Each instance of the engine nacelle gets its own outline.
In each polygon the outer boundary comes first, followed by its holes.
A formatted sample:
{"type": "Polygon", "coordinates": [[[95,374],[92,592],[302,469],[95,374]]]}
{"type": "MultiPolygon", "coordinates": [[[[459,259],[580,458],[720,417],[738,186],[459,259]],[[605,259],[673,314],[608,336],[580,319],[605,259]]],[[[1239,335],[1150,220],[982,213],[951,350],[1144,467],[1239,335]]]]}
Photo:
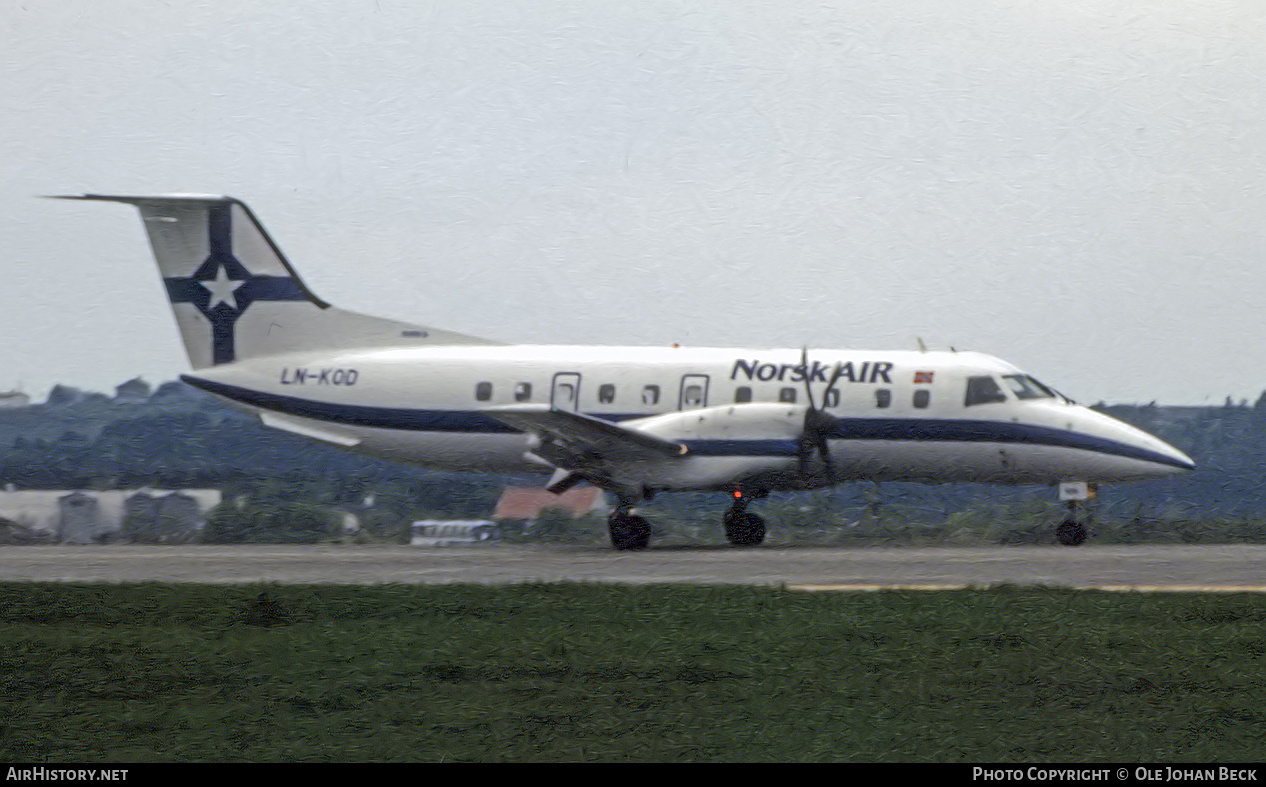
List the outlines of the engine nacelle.
{"type": "Polygon", "coordinates": [[[806,407],[786,404],[762,403],[745,403],[710,407],[671,413],[623,422],[622,426],[669,440],[687,441],[694,440],[794,440],[800,437],[804,429],[806,407]]]}
{"type": "Polygon", "coordinates": [[[719,406],[672,413],[624,422],[620,426],[687,445],[685,455],[652,462],[613,463],[610,467],[614,478],[625,480],[631,486],[646,485],[661,489],[725,489],[752,479],[763,479],[772,486],[797,477],[799,465],[799,445],[804,429],[806,407],[785,404],[750,403],[719,406]]]}

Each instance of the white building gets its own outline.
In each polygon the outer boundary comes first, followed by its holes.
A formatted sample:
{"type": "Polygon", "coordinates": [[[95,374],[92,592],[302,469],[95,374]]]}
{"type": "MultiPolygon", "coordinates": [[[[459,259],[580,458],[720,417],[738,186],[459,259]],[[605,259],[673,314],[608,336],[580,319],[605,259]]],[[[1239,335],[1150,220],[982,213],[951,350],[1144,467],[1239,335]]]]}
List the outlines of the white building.
{"type": "Polygon", "coordinates": [[[116,537],[122,532],[125,517],[130,511],[135,517],[139,501],[153,501],[154,510],[165,515],[158,536],[176,537],[169,524],[177,514],[186,522],[198,513],[204,518],[207,512],[221,502],[221,491],[214,489],[190,489],[176,490],[138,489],[95,491],[75,490],[10,490],[0,491],[0,518],[8,519],[33,530],[47,533],[64,543],[93,543],[116,537]]]}
{"type": "Polygon", "coordinates": [[[30,401],[30,397],[21,391],[13,390],[14,391],[0,392],[0,409],[18,408],[29,405],[30,401]]]}

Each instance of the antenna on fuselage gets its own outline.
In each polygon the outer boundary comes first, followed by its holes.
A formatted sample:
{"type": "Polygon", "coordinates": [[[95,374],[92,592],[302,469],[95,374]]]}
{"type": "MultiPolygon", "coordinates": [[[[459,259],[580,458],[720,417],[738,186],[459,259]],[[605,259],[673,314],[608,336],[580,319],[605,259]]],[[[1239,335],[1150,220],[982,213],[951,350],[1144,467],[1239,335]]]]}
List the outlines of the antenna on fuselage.
{"type": "Polygon", "coordinates": [[[921,352],[925,353],[927,352],[927,348],[924,342],[921,337],[916,337],[916,341],[918,345],[921,352]]]}

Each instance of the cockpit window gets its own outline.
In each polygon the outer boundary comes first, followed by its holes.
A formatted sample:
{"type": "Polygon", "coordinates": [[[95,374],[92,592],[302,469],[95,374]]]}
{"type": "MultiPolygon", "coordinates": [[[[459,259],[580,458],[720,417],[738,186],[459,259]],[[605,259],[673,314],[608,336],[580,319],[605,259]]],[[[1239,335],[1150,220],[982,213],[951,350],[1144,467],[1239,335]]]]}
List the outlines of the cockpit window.
{"type": "Polygon", "coordinates": [[[1055,394],[1048,388],[1033,378],[1027,375],[1013,374],[1015,375],[1003,375],[1003,378],[1016,396],[1020,399],[1055,398],[1055,394]]]}
{"type": "Polygon", "coordinates": [[[1028,376],[1028,381],[1042,391],[1046,397],[1055,398],[1063,396],[1053,389],[1043,384],[1035,378],[1028,376]]]}
{"type": "Polygon", "coordinates": [[[1006,401],[1006,395],[992,376],[985,376],[973,376],[968,378],[965,402],[965,406],[970,406],[987,403],[1006,401]]]}

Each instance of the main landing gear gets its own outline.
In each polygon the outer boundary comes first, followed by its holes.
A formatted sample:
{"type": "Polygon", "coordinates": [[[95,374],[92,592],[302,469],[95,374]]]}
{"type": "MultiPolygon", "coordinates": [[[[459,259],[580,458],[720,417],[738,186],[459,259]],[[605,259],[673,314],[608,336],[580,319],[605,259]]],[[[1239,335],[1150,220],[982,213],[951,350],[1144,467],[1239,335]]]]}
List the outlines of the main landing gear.
{"type": "MultiPolygon", "coordinates": [[[[746,510],[751,501],[768,496],[768,492],[761,490],[754,491],[734,490],[734,501],[724,514],[723,523],[727,540],[734,546],[755,546],[763,543],[766,533],[766,525],[763,518],[746,510]]],[[[638,498],[621,498],[616,509],[608,516],[608,528],[612,545],[617,550],[640,550],[649,547],[651,526],[645,518],[632,512],[638,498]]]]}
{"type": "Polygon", "coordinates": [[[735,490],[733,503],[726,511],[723,520],[726,537],[730,544],[737,546],[754,546],[762,543],[766,534],[765,521],[760,516],[746,511],[747,505],[753,500],[767,496],[768,492],[758,492],[747,494],[740,490],[735,490]]]}
{"type": "Polygon", "coordinates": [[[649,523],[646,519],[631,512],[632,504],[622,502],[608,518],[608,526],[611,542],[614,548],[618,550],[636,550],[645,549],[649,545],[651,528],[649,523]]]}

